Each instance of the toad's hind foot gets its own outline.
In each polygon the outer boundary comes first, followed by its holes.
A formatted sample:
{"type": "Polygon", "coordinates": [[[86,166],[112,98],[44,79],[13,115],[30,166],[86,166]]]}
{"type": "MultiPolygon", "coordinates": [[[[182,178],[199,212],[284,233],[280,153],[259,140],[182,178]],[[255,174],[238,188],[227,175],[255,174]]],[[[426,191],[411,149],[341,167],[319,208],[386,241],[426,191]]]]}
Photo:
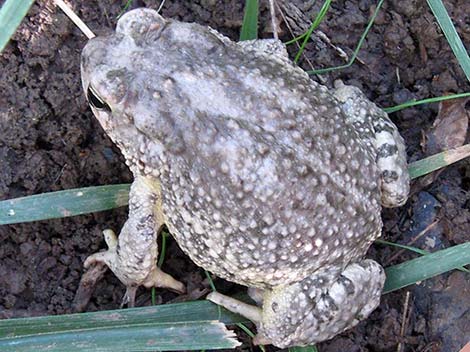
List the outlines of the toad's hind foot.
{"type": "Polygon", "coordinates": [[[133,307],[135,303],[135,295],[139,286],[143,286],[147,288],[156,287],[167,288],[178,293],[185,293],[185,286],[170,275],[165,273],[157,267],[154,261],[148,265],[136,266],[130,264],[131,261],[123,261],[122,256],[118,251],[118,241],[114,232],[110,229],[103,231],[105,240],[108,246],[108,250],[91,255],[85,260],[84,267],[87,268],[91,265],[99,263],[106,264],[126,287],[126,292],[121,303],[121,307],[127,304],[128,307],[133,307]]]}
{"type": "Polygon", "coordinates": [[[262,306],[262,310],[218,293],[211,293],[207,299],[249,319],[256,323],[258,330],[254,343],[259,344],[266,344],[271,343],[280,348],[309,345],[329,339],[341,332],[354,326],[361,320],[367,317],[378,306],[385,277],[382,267],[376,262],[368,259],[348,265],[343,272],[339,272],[340,268],[332,268],[316,272],[299,282],[288,285],[281,285],[265,291],[262,306]]]}
{"type": "Polygon", "coordinates": [[[384,269],[373,260],[365,259],[365,260],[350,264],[341,272],[334,268],[322,270],[311,275],[300,282],[290,285],[277,287],[265,294],[263,305],[263,320],[258,333],[274,343],[277,347],[300,346],[309,345],[326,340],[354,326],[364,319],[379,305],[381,293],[385,279],[384,269]]]}

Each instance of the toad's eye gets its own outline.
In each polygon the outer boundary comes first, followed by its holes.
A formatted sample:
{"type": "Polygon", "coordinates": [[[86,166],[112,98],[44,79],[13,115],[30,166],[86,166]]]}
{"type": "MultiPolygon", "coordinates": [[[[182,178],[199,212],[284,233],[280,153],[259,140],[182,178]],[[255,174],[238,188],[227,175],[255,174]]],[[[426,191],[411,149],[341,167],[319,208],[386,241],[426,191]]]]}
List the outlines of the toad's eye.
{"type": "Polygon", "coordinates": [[[104,111],[111,112],[111,108],[109,106],[97,93],[90,85],[87,90],[87,99],[90,105],[95,109],[104,111]]]}

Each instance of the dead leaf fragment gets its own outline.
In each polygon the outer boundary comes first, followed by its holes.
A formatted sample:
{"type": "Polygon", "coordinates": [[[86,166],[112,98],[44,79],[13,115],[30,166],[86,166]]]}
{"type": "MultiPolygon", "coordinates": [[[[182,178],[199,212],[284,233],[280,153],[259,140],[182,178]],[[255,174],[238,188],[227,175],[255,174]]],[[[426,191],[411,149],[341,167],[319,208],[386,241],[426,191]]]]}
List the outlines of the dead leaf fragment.
{"type": "Polygon", "coordinates": [[[431,155],[443,151],[459,147],[463,145],[466,139],[468,126],[469,114],[465,107],[466,103],[470,100],[469,98],[464,98],[460,99],[457,99],[442,101],[439,106],[439,113],[431,129],[427,134],[426,142],[426,154],[431,155]]]}

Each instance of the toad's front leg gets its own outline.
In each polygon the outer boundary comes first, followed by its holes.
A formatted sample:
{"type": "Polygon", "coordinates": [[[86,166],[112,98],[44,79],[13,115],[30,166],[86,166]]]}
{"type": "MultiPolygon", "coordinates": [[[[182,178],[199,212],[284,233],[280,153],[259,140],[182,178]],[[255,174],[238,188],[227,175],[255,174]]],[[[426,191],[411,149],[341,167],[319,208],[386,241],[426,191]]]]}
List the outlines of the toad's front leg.
{"type": "Polygon", "coordinates": [[[153,287],[166,287],[177,292],[184,292],[184,285],[159,269],[156,265],[156,260],[158,255],[157,236],[164,222],[161,204],[160,186],[157,181],[143,177],[136,177],[132,184],[129,196],[129,217],[122,229],[118,240],[112,231],[108,230],[104,232],[108,250],[104,252],[95,253],[87,258],[84,264],[85,267],[97,262],[105,263],[128,289],[123,299],[123,304],[128,303],[128,307],[134,306],[136,290],[142,285],[148,288],[153,287]]]}

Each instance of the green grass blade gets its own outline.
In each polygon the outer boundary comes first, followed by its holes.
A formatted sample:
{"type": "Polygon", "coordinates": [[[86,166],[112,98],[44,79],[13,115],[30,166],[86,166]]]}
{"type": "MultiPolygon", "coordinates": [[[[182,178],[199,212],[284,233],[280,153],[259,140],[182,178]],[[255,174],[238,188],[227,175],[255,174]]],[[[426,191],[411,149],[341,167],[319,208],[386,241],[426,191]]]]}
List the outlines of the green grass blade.
{"type": "Polygon", "coordinates": [[[460,147],[442,152],[409,164],[408,170],[410,175],[411,179],[414,179],[451,164],[470,156],[470,144],[467,144],[460,147]]]}
{"type": "Polygon", "coordinates": [[[308,346],[304,347],[292,347],[288,349],[289,351],[290,352],[318,352],[318,349],[314,346],[308,346]]]}
{"type": "Polygon", "coordinates": [[[462,41],[455,28],[442,1],[440,0],[426,0],[439,24],[454,54],[458,61],[466,76],[468,81],[470,81],[470,58],[462,42],[462,41]]]}
{"type": "Polygon", "coordinates": [[[391,113],[410,107],[425,104],[438,102],[448,100],[461,98],[470,97],[470,92],[464,92],[466,93],[461,93],[450,95],[438,97],[428,98],[416,101],[417,100],[412,100],[399,105],[394,106],[385,108],[382,109],[387,113],[391,113]]]}
{"type": "Polygon", "coordinates": [[[226,311],[207,301],[197,301],[184,303],[118,310],[66,315],[0,320],[0,351],[30,351],[37,350],[60,351],[79,351],[88,350],[111,351],[155,351],[233,348],[238,344],[231,334],[220,324],[215,321],[220,320],[223,324],[234,324],[247,321],[246,319],[226,311]]]}
{"type": "Polygon", "coordinates": [[[119,13],[116,18],[119,19],[129,8],[133,1],[134,0],[127,0],[127,1],[124,5],[124,6],[119,13]]]}
{"type": "Polygon", "coordinates": [[[393,266],[386,268],[385,270],[387,278],[385,284],[383,294],[388,293],[423,280],[427,279],[451,270],[470,264],[470,242],[458,245],[433,253],[393,266]]]}
{"type": "MultiPolygon", "coordinates": [[[[392,246],[410,251],[417,253],[421,255],[427,255],[431,254],[431,252],[415,247],[387,241],[378,239],[373,242],[381,244],[392,246]]],[[[463,267],[460,267],[456,269],[462,271],[470,274],[470,271],[463,267]]]]}
{"type": "Polygon", "coordinates": [[[53,192],[1,201],[0,204],[0,225],[34,221],[72,216],[112,209],[118,207],[127,205],[128,202],[129,184],[121,184],[119,185],[114,185],[91,187],[74,189],[63,191],[53,192]]]}
{"type": "Polygon", "coordinates": [[[3,5],[0,10],[0,52],[2,52],[5,47],[12,36],[32,5],[35,0],[7,0],[3,5]]]}
{"type": "Polygon", "coordinates": [[[157,325],[153,324],[110,329],[87,330],[43,335],[27,336],[8,341],[3,344],[0,339],[0,347],[3,352],[58,351],[78,352],[85,351],[113,352],[142,351],[167,351],[213,349],[231,349],[240,345],[235,338],[234,333],[227,329],[222,323],[212,322],[204,323],[168,324],[157,325]]]}
{"type": "Polygon", "coordinates": [[[414,247],[400,244],[383,240],[379,239],[377,239],[373,242],[376,243],[392,246],[399,248],[404,249],[417,253],[421,255],[427,255],[431,253],[429,251],[423,250],[419,248],[414,247]]]}
{"type": "MultiPolygon", "coordinates": [[[[243,331],[252,339],[256,336],[255,335],[245,324],[241,323],[237,323],[236,325],[243,331]]],[[[262,352],[266,352],[266,349],[264,345],[258,345],[258,347],[262,352]]]]}
{"type": "Polygon", "coordinates": [[[364,41],[374,22],[383,4],[384,0],[379,0],[376,7],[374,12],[371,17],[365,29],[360,38],[351,58],[348,63],[338,66],[321,69],[306,71],[309,74],[323,74],[332,71],[347,68],[351,66],[355,61],[364,41]]]}
{"type": "Polygon", "coordinates": [[[304,50],[307,43],[310,38],[312,33],[319,25],[325,16],[330,6],[332,0],[326,0],[323,4],[320,10],[315,19],[308,30],[305,34],[301,45],[294,59],[294,62],[297,63],[304,50]]]}
{"type": "Polygon", "coordinates": [[[243,22],[240,35],[240,41],[251,40],[258,38],[258,13],[259,11],[258,0],[246,0],[245,7],[243,22]]]}

